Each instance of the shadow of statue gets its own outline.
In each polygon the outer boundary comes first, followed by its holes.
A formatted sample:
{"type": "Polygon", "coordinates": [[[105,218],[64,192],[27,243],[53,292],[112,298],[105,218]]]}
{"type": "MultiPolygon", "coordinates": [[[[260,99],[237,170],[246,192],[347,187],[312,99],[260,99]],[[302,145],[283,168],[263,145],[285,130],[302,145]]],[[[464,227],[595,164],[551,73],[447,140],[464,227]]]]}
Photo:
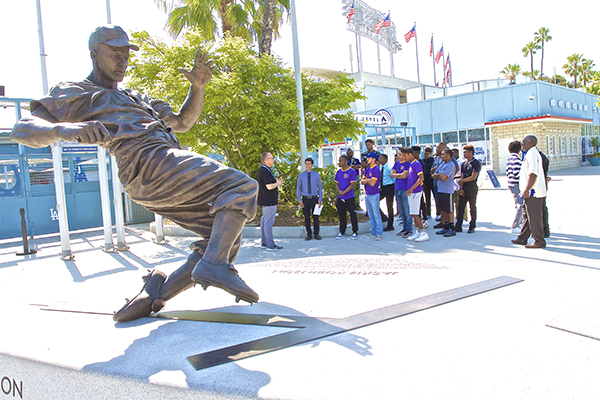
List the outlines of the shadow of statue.
{"type": "MultiPolygon", "coordinates": [[[[178,319],[144,318],[136,321],[114,324],[119,329],[129,329],[148,324],[158,325],[148,336],[134,340],[123,354],[108,361],[90,364],[84,367],[84,371],[120,376],[147,382],[188,388],[189,390],[214,391],[223,394],[257,397],[260,389],[270,383],[271,379],[266,372],[244,369],[234,362],[230,362],[199,370],[195,369],[186,357],[202,352],[210,352],[245,343],[273,337],[302,329],[248,324],[232,323],[228,324],[178,319]]],[[[239,314],[254,316],[256,312],[277,316],[311,320],[319,330],[332,328],[321,319],[311,318],[294,309],[271,303],[258,303],[252,309],[253,314],[247,314],[249,306],[233,306],[197,312],[218,314],[226,319],[239,314]]],[[[316,347],[325,340],[337,344],[363,356],[372,355],[367,339],[345,331],[343,335],[335,335],[303,343],[312,347],[316,347]]],[[[196,313],[193,311],[181,313],[196,313]]]]}

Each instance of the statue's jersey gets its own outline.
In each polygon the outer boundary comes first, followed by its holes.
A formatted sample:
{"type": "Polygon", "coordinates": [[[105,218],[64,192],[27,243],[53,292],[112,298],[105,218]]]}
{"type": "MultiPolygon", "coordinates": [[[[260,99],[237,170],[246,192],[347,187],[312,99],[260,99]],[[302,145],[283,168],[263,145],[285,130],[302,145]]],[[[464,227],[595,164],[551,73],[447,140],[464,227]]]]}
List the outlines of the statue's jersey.
{"type": "Polygon", "coordinates": [[[54,86],[45,97],[31,102],[31,112],[33,113],[41,105],[57,120],[52,122],[73,122],[100,121],[110,133],[111,137],[108,141],[101,143],[104,147],[110,147],[113,142],[122,139],[130,139],[151,134],[165,135],[177,142],[171,130],[162,119],[173,112],[168,103],[152,99],[148,96],[133,90],[106,89],[87,80],[80,82],[64,82],[54,86]]]}

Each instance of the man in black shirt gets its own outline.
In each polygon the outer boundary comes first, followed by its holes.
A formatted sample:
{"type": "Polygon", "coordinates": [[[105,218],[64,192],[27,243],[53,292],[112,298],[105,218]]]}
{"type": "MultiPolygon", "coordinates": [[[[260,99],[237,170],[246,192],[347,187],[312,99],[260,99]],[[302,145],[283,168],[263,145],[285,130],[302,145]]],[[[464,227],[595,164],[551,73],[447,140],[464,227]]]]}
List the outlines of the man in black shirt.
{"type": "Polygon", "coordinates": [[[260,223],[261,231],[262,247],[269,251],[281,250],[283,248],[274,244],[272,229],[275,219],[278,201],[278,187],[282,185],[285,181],[275,178],[272,169],[275,162],[273,155],[268,152],[261,153],[261,164],[257,176],[257,181],[259,185],[257,204],[262,207],[262,215],[260,223]]]}
{"type": "Polygon", "coordinates": [[[433,189],[434,181],[431,174],[431,170],[433,166],[434,160],[432,156],[432,148],[427,146],[424,150],[424,158],[420,160],[421,164],[422,164],[424,176],[423,189],[424,194],[423,198],[425,203],[425,207],[424,218],[427,219],[431,216],[431,196],[433,189]]]}
{"type": "Polygon", "coordinates": [[[476,218],[477,214],[476,205],[476,199],[478,190],[477,183],[477,178],[481,170],[481,164],[474,156],[474,148],[472,145],[468,145],[463,148],[463,154],[466,160],[461,167],[461,177],[458,182],[460,186],[460,191],[458,207],[457,220],[454,231],[457,232],[462,232],[463,216],[467,202],[469,203],[470,213],[470,221],[468,233],[474,233],[476,225],[476,218]]]}

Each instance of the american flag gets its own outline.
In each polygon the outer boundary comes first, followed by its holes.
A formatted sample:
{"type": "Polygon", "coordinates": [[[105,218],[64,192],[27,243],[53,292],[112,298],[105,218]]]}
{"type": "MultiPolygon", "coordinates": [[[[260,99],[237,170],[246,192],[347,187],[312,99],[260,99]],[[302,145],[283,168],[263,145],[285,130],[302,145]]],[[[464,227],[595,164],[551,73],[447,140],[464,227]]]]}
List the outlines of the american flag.
{"type": "Polygon", "coordinates": [[[438,63],[439,63],[439,61],[443,56],[443,44],[442,46],[438,52],[437,53],[435,58],[435,62],[438,63]]]}
{"type": "Polygon", "coordinates": [[[449,53],[446,60],[446,62],[444,64],[444,69],[445,71],[448,67],[450,63],[449,57],[449,53]]]}
{"type": "Polygon", "coordinates": [[[433,34],[431,38],[430,51],[430,56],[433,56],[434,49],[433,40],[433,34]]]}
{"type": "Polygon", "coordinates": [[[416,24],[411,30],[404,35],[404,37],[407,43],[409,42],[411,38],[416,37],[416,24]]]}
{"type": "Polygon", "coordinates": [[[452,86],[452,76],[450,60],[448,58],[446,73],[446,79],[445,79],[448,86],[452,86]]]}
{"type": "Polygon", "coordinates": [[[390,15],[388,12],[388,15],[381,21],[374,26],[376,33],[379,34],[381,28],[390,26],[390,15]]]}
{"type": "Polygon", "coordinates": [[[347,17],[347,22],[350,23],[351,18],[355,13],[354,4],[353,2],[352,6],[348,12],[347,17]]]}

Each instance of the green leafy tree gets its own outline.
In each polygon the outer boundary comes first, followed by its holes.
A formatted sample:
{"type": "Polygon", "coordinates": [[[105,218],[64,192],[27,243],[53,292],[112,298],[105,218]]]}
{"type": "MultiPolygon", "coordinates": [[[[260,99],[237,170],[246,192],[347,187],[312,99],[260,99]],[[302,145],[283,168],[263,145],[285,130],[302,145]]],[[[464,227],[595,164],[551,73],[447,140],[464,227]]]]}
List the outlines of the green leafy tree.
{"type": "Polygon", "coordinates": [[[549,34],[549,29],[544,27],[540,27],[534,34],[534,43],[541,47],[541,60],[540,77],[543,77],[544,49],[544,43],[552,40],[552,38],[549,34]]]}
{"type": "Polygon", "coordinates": [[[534,75],[533,56],[541,47],[533,41],[527,44],[522,50],[524,58],[529,56],[531,61],[531,72],[530,76],[531,76],[535,79],[534,75]]]}
{"type": "Polygon", "coordinates": [[[575,53],[567,57],[567,63],[563,65],[563,69],[567,75],[573,78],[573,87],[576,88],[578,87],[578,76],[580,75],[581,67],[583,60],[583,55],[575,53]]]}
{"type": "Polygon", "coordinates": [[[557,74],[553,76],[549,78],[548,77],[548,82],[553,83],[558,85],[563,86],[569,87],[570,84],[569,83],[564,76],[557,74]]]}
{"type": "Polygon", "coordinates": [[[600,95],[600,72],[594,71],[592,75],[592,81],[590,86],[586,88],[587,92],[592,94],[599,95],[600,95]]]}
{"type": "Polygon", "coordinates": [[[504,78],[509,80],[512,82],[510,83],[515,83],[516,77],[517,76],[521,73],[521,69],[520,65],[516,64],[510,64],[510,63],[500,72],[504,77],[504,78]]]}
{"type": "MultiPolygon", "coordinates": [[[[294,79],[292,71],[283,67],[281,61],[269,55],[257,56],[249,42],[239,38],[226,37],[215,49],[205,46],[216,65],[212,80],[206,88],[203,112],[199,120],[189,132],[177,134],[180,142],[198,152],[223,154],[229,165],[253,176],[258,168],[261,152],[268,151],[278,158],[283,156],[299,165],[300,160],[297,105],[294,79]]],[[[156,98],[167,100],[175,110],[181,107],[186,97],[189,85],[185,77],[178,72],[178,68],[189,68],[193,62],[195,50],[205,42],[201,32],[191,28],[173,47],[151,37],[145,32],[135,32],[131,35],[142,50],[131,59],[128,86],[156,98]]],[[[343,75],[327,81],[314,81],[303,77],[304,99],[308,149],[316,149],[327,138],[333,141],[355,138],[362,129],[362,124],[354,120],[352,113],[332,114],[337,110],[347,110],[352,102],[364,98],[356,89],[352,79],[343,75]]]]}

